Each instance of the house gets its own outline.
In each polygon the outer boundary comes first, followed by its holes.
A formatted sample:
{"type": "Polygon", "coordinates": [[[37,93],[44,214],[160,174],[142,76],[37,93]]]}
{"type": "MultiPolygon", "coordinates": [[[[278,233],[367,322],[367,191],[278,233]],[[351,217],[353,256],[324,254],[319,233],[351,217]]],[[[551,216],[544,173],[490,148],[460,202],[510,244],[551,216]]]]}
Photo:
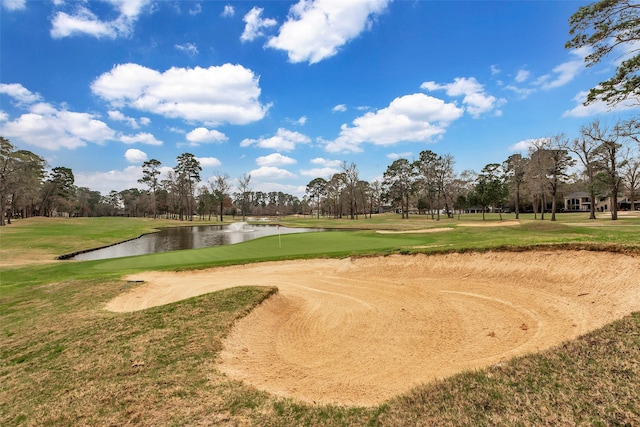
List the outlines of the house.
{"type": "MultiPolygon", "coordinates": [[[[565,196],[564,201],[565,211],[570,212],[589,212],[591,207],[591,199],[587,192],[575,192],[565,196]]],[[[595,210],[601,212],[610,211],[610,201],[608,197],[599,197],[596,201],[595,206],[595,210]]],[[[619,211],[620,210],[629,210],[631,205],[629,197],[618,196],[617,201],[619,211]]],[[[636,202],[636,209],[640,208],[640,203],[636,202]]]]}
{"type": "Polygon", "coordinates": [[[588,193],[584,192],[575,192],[565,196],[564,201],[565,211],[572,212],[589,212],[591,208],[591,199],[588,193]]]}

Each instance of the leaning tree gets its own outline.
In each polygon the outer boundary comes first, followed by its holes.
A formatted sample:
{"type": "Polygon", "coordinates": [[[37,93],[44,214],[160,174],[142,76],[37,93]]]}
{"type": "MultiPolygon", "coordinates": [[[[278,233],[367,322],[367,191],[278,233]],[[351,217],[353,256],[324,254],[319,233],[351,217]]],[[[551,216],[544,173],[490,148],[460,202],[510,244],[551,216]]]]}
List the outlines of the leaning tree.
{"type": "Polygon", "coordinates": [[[586,66],[592,66],[600,62],[606,57],[612,56],[617,64],[614,76],[600,83],[589,91],[585,105],[599,100],[611,105],[627,100],[633,100],[637,102],[640,95],[640,52],[636,46],[640,39],[640,4],[635,0],[600,0],[589,5],[580,7],[571,17],[569,22],[571,38],[564,47],[573,49],[586,48],[589,52],[585,59],[586,66]]]}

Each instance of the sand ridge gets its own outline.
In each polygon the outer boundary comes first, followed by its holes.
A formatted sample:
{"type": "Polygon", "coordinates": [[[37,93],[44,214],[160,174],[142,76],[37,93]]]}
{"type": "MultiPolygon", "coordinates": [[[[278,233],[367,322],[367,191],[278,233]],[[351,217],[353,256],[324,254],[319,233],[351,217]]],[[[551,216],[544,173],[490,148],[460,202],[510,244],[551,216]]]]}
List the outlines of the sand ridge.
{"type": "Polygon", "coordinates": [[[639,258],[629,255],[580,251],[535,252],[431,255],[396,255],[383,257],[273,262],[186,272],[152,272],[133,275],[128,280],[145,280],[142,285],[115,298],[106,305],[112,311],[138,310],[229,287],[248,285],[277,286],[280,292],[238,322],[225,342],[217,367],[228,375],[275,394],[308,402],[353,405],[376,405],[419,384],[470,369],[485,367],[518,355],[548,348],[597,328],[640,308],[639,258]]]}

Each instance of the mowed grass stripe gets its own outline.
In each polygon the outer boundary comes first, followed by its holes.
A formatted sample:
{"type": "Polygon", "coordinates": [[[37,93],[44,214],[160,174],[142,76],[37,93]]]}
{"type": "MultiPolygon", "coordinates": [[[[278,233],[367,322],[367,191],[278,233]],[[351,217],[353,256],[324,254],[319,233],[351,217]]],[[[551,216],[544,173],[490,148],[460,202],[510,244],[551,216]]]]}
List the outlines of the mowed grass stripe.
{"type": "Polygon", "coordinates": [[[97,270],[126,270],[163,269],[179,267],[183,268],[213,265],[233,264],[260,261],[287,259],[314,256],[319,257],[330,256],[334,257],[373,251],[379,251],[390,250],[402,245],[421,244],[428,240],[423,237],[404,238],[396,236],[382,235],[369,231],[367,232],[334,232],[299,234],[289,234],[280,236],[269,236],[238,244],[199,249],[161,253],[147,256],[131,257],[125,259],[105,261],[94,266],[97,270]]]}

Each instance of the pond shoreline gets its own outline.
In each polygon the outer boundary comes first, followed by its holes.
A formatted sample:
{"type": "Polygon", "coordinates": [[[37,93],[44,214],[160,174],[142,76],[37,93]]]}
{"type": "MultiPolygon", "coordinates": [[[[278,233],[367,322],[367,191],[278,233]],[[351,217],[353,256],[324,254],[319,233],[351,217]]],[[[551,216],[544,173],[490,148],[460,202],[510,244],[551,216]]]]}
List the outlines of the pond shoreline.
{"type": "Polygon", "coordinates": [[[113,259],[123,257],[190,249],[229,245],[272,235],[326,231],[322,228],[285,227],[278,224],[253,224],[233,222],[235,223],[204,225],[187,225],[175,227],[162,227],[156,231],[142,234],[136,237],[100,247],[82,250],[58,256],[55,260],[74,261],[85,261],[103,259],[113,259]],[[87,254],[107,250],[114,249],[108,253],[91,256],[87,254]]]}

